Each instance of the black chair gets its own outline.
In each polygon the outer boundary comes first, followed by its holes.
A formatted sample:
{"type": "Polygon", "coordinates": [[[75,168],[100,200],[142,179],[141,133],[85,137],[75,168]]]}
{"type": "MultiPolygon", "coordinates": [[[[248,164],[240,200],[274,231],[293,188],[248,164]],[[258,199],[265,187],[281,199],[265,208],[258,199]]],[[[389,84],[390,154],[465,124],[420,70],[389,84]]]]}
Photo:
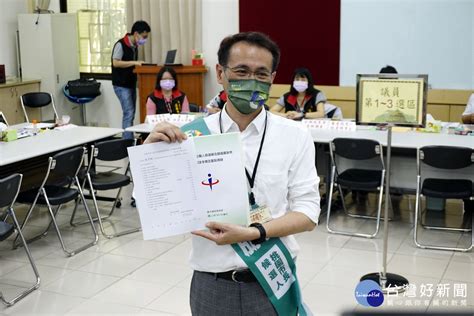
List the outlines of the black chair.
{"type": "Polygon", "coordinates": [[[329,111],[326,115],[327,118],[332,118],[337,110],[337,108],[332,109],[334,110],[329,111]]]}
{"type": "MultiPolygon", "coordinates": [[[[109,171],[100,173],[90,168],[96,164],[96,160],[107,161],[107,162],[116,161],[128,158],[128,153],[127,148],[135,145],[136,140],[132,139],[115,139],[104,141],[97,143],[91,147],[91,156],[83,185],[88,184],[83,187],[89,189],[97,215],[94,221],[98,221],[102,234],[107,238],[111,238],[140,231],[142,228],[136,228],[112,234],[106,233],[103,225],[103,221],[112,215],[119,201],[122,188],[131,183],[131,179],[127,174],[130,166],[128,162],[124,175],[113,171],[109,171]],[[115,199],[113,203],[111,211],[105,216],[101,216],[97,201],[96,191],[112,190],[113,189],[119,189],[115,199]]],[[[76,207],[72,214],[70,222],[73,226],[83,224],[83,222],[74,223],[76,207]]]]}
{"type": "Polygon", "coordinates": [[[189,108],[190,112],[200,112],[199,106],[195,104],[189,103],[189,108]]]}
{"type": "Polygon", "coordinates": [[[379,231],[385,174],[385,167],[383,157],[382,146],[377,141],[366,139],[337,138],[330,142],[331,172],[331,180],[329,190],[326,225],[328,232],[338,234],[370,238],[375,237],[379,231]],[[333,229],[330,226],[331,205],[334,185],[337,185],[342,202],[342,206],[346,214],[352,217],[376,219],[376,224],[375,231],[371,234],[351,232],[333,229]],[[350,214],[346,209],[342,187],[354,190],[379,193],[378,200],[377,214],[376,217],[363,215],[350,214]],[[379,157],[378,169],[358,167],[346,169],[342,171],[338,169],[337,162],[342,158],[352,160],[362,164],[362,161],[367,161],[379,157]]]}
{"type": "Polygon", "coordinates": [[[36,277],[36,282],[30,287],[26,289],[12,299],[7,301],[0,291],[0,298],[6,306],[11,306],[39,287],[40,283],[40,277],[32,256],[25,240],[18,222],[13,208],[22,182],[22,175],[18,174],[14,174],[0,180],[0,203],[0,210],[6,207],[7,217],[12,217],[13,225],[5,221],[0,221],[0,241],[3,241],[13,234],[16,230],[23,245],[31,266],[36,277]]]}
{"type": "Polygon", "coordinates": [[[30,217],[36,205],[46,205],[49,211],[51,217],[51,221],[46,230],[42,233],[28,240],[28,242],[41,238],[46,235],[51,225],[53,225],[56,231],[63,250],[67,256],[72,256],[96,244],[98,240],[98,235],[93,222],[90,212],[86,203],[78,177],[78,172],[82,164],[85,149],[82,147],[78,147],[60,152],[49,158],[49,162],[45,177],[40,186],[21,193],[18,195],[18,202],[31,204],[21,228],[23,229],[30,217]],[[55,218],[60,209],[63,204],[76,200],[79,196],[84,203],[84,208],[93,232],[94,240],[91,242],[74,250],[70,250],[66,247],[55,218]],[[57,206],[54,212],[51,206],[57,206]]]}
{"type": "MultiPolygon", "coordinates": [[[[469,200],[473,198],[473,182],[469,179],[462,176],[464,174],[472,174],[474,171],[472,167],[474,163],[474,150],[466,147],[436,146],[427,146],[417,149],[417,184],[415,212],[414,242],[419,248],[440,250],[461,251],[465,252],[472,250],[473,246],[472,241],[470,246],[466,248],[441,246],[422,244],[418,239],[418,218],[420,217],[421,197],[422,196],[444,199],[458,199],[469,200]],[[422,164],[434,168],[432,172],[437,169],[453,170],[468,168],[468,170],[456,173],[452,176],[444,175],[443,178],[423,177],[423,171],[422,164]]],[[[424,228],[439,230],[470,232],[473,228],[459,228],[432,226],[428,226],[421,223],[424,228]]]]}
{"type": "Polygon", "coordinates": [[[30,121],[25,107],[34,108],[39,108],[47,106],[51,104],[54,114],[53,120],[47,120],[43,122],[48,122],[55,123],[56,119],[59,117],[55,106],[53,97],[50,93],[42,92],[33,92],[31,93],[27,93],[20,96],[20,100],[25,117],[27,123],[31,122],[30,121]]]}

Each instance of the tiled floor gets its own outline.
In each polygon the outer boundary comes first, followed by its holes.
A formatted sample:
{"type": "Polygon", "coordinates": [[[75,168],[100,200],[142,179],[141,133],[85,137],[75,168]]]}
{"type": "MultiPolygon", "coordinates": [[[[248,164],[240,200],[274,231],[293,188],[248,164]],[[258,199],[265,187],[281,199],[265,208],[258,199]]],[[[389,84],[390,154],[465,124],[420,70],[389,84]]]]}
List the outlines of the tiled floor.
{"type": "MultiPolygon", "coordinates": [[[[189,300],[189,285],[192,272],[187,263],[187,259],[191,245],[189,235],[178,236],[157,241],[143,241],[140,232],[108,240],[102,237],[98,245],[70,258],[65,257],[59,246],[55,233],[51,230],[48,236],[30,245],[42,279],[41,287],[11,308],[0,307],[1,315],[190,315],[189,300]]],[[[380,271],[383,258],[382,229],[376,239],[370,240],[360,238],[328,234],[325,228],[326,217],[321,215],[321,224],[314,231],[297,236],[302,250],[297,261],[298,273],[305,301],[316,315],[338,315],[344,311],[369,309],[357,304],[354,296],[354,289],[363,274],[380,271]]],[[[415,247],[412,238],[412,214],[409,210],[405,199],[401,201],[400,210],[389,224],[388,271],[406,276],[417,287],[428,284],[449,284],[451,290],[447,308],[443,299],[425,298],[418,303],[411,297],[387,297],[382,309],[436,311],[447,309],[461,311],[474,311],[474,253],[456,253],[444,251],[423,250],[415,247]],[[453,288],[457,284],[467,284],[466,306],[453,306],[453,288]]],[[[34,277],[22,249],[9,250],[10,243],[2,242],[0,256],[0,289],[7,298],[34,277]]],[[[68,221],[72,208],[70,204],[57,215],[67,242],[74,246],[90,241],[90,227],[85,226],[70,228],[68,221]]],[[[109,230],[129,228],[139,225],[137,211],[130,206],[130,188],[123,192],[124,200],[122,206],[112,218],[112,225],[106,225],[109,230]]],[[[430,231],[423,231],[422,238],[460,245],[470,242],[471,235],[430,231]]],[[[332,218],[333,224],[358,231],[372,230],[373,221],[348,218],[337,211],[332,218]]],[[[46,225],[47,215],[43,210],[26,230],[29,236],[46,225]]],[[[452,223],[460,220],[454,215],[448,214],[452,223]]],[[[20,207],[16,210],[21,214],[24,209],[20,207]]],[[[458,305],[464,304],[458,297],[458,305]]]]}

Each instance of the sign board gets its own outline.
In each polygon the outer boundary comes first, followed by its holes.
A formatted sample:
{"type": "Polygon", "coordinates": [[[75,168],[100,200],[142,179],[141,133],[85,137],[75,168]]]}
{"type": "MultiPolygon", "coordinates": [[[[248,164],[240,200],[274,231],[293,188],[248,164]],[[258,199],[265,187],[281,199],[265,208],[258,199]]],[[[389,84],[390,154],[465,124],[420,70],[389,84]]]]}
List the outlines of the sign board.
{"type": "Polygon", "coordinates": [[[350,131],[356,131],[356,124],[354,121],[346,120],[339,120],[317,119],[303,119],[302,124],[311,130],[327,130],[350,131]]]}
{"type": "Polygon", "coordinates": [[[357,77],[357,87],[356,120],[357,124],[375,125],[380,124],[391,123],[397,126],[423,127],[425,125],[426,113],[427,91],[428,75],[411,75],[389,74],[363,75],[359,74],[357,77]]]}

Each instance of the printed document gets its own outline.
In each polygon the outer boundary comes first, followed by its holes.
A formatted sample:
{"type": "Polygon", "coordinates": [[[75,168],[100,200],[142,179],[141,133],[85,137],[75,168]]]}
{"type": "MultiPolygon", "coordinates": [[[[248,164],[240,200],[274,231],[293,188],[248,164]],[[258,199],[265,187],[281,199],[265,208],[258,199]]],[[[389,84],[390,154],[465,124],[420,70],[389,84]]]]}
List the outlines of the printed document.
{"type": "Polygon", "coordinates": [[[205,229],[205,223],[209,221],[217,221],[247,226],[249,208],[247,187],[239,132],[189,138],[181,143],[154,143],[129,148],[130,165],[134,182],[134,192],[141,223],[144,239],[156,239],[190,232],[194,230],[205,229]]]}

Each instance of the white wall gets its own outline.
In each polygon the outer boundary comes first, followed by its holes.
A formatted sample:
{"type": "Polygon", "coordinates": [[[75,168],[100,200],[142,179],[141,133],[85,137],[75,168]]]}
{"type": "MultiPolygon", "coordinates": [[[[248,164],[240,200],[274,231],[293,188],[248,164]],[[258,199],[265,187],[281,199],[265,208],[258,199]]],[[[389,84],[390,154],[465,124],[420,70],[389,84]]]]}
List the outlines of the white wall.
{"type": "MultiPolygon", "coordinates": [[[[0,38],[2,39],[2,43],[0,51],[0,64],[4,64],[7,77],[14,77],[18,76],[17,70],[16,41],[16,32],[18,28],[17,14],[24,13],[28,13],[28,0],[0,0],[0,38]]],[[[51,0],[50,5],[50,9],[58,13],[59,13],[59,0],[51,0]]]]}
{"type": "Polygon", "coordinates": [[[4,64],[6,75],[10,77],[16,77],[17,75],[16,39],[17,21],[17,14],[22,13],[27,13],[27,4],[25,0],[21,1],[15,0],[0,0],[0,38],[2,39],[2,43],[0,51],[0,64],[4,64]]]}
{"type": "MultiPolygon", "coordinates": [[[[101,83],[101,95],[97,97],[94,101],[87,104],[86,109],[87,123],[90,125],[121,128],[122,126],[122,112],[120,103],[114,92],[111,80],[99,80],[101,83]]],[[[139,107],[137,104],[137,111],[135,117],[135,123],[139,124],[139,107]]]]}
{"type": "Polygon", "coordinates": [[[341,40],[340,63],[340,86],[354,86],[356,73],[377,73],[382,66],[390,64],[396,67],[399,73],[421,73],[429,75],[429,82],[433,88],[462,89],[474,89],[474,1],[469,0],[341,0],[341,40]]]}
{"type": "Polygon", "coordinates": [[[202,27],[202,46],[206,64],[208,68],[208,72],[205,79],[205,90],[204,97],[206,103],[222,89],[221,85],[217,84],[215,66],[217,63],[217,53],[220,43],[224,37],[239,32],[239,4],[238,0],[203,0],[203,5],[202,10],[203,14],[202,19],[203,24],[202,27]]]}

